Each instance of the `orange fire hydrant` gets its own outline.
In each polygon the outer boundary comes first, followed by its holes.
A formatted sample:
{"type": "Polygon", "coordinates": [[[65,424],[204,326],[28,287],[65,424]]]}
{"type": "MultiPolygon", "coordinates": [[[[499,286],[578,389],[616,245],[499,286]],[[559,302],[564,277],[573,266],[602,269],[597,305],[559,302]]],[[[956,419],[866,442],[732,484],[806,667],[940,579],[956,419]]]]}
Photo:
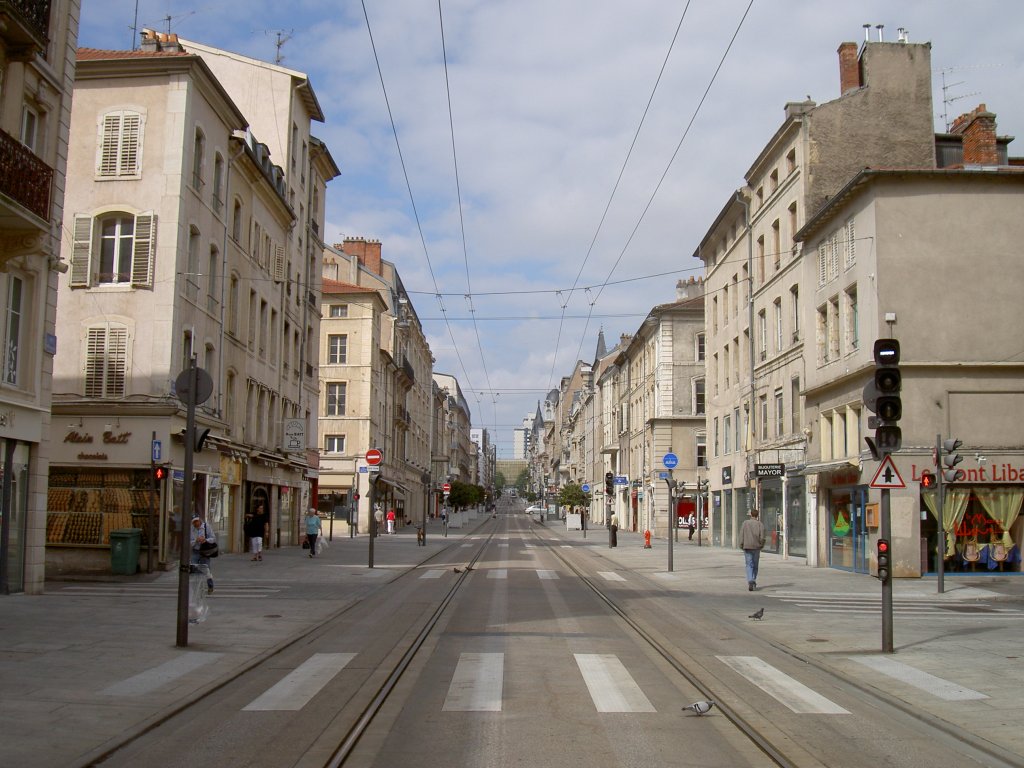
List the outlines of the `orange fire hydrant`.
{"type": "Polygon", "coordinates": [[[644,548],[651,548],[651,533],[649,530],[645,530],[644,535],[644,548]]]}

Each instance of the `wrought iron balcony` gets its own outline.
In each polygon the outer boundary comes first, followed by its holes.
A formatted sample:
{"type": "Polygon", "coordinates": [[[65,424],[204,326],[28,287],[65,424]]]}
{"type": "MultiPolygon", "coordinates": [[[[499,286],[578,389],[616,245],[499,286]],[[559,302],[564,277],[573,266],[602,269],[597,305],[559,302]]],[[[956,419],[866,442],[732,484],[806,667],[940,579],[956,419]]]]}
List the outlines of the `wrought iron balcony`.
{"type": "Polygon", "coordinates": [[[399,424],[406,425],[410,424],[411,419],[409,410],[403,406],[399,405],[395,405],[395,422],[399,424]]]}
{"type": "Polygon", "coordinates": [[[18,141],[0,129],[0,192],[12,199],[45,221],[50,219],[50,196],[54,170],[18,141]]]}
{"type": "Polygon", "coordinates": [[[0,33],[7,44],[9,59],[16,61],[25,61],[30,59],[37,53],[45,52],[49,39],[49,27],[51,0],[0,0],[0,33]]]}

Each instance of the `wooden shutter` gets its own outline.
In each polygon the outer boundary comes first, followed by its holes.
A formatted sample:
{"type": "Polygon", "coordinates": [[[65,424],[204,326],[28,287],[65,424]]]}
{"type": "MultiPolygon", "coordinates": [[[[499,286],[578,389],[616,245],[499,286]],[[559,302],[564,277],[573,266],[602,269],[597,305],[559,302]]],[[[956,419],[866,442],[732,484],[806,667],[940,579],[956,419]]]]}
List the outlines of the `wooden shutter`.
{"type": "Polygon", "coordinates": [[[118,175],[118,160],[121,129],[122,113],[118,112],[105,115],[100,125],[100,133],[98,145],[99,151],[97,162],[97,175],[103,177],[113,177],[118,175]]]}
{"type": "Polygon", "coordinates": [[[826,274],[827,268],[827,242],[823,242],[819,245],[818,252],[818,283],[819,287],[824,286],[827,280],[826,274]]]}
{"type": "Polygon", "coordinates": [[[107,331],[106,356],[105,365],[106,372],[105,379],[106,397],[124,397],[126,389],[127,355],[128,347],[128,336],[127,329],[123,327],[109,327],[107,331]]]}
{"type": "Polygon", "coordinates": [[[91,271],[91,253],[93,226],[93,217],[86,215],[76,214],[74,220],[70,280],[71,287],[88,287],[90,283],[91,271]]]}
{"type": "Polygon", "coordinates": [[[139,160],[140,162],[141,115],[134,113],[125,113],[122,117],[118,176],[134,176],[140,174],[139,160]]]}
{"type": "Polygon", "coordinates": [[[152,211],[136,214],[133,250],[131,281],[132,285],[138,287],[152,287],[156,236],[156,216],[152,211]]]}
{"type": "Polygon", "coordinates": [[[106,327],[88,328],[85,346],[84,394],[88,398],[103,398],[103,378],[106,342],[106,327]]]}
{"type": "Polygon", "coordinates": [[[275,245],[273,268],[273,278],[275,282],[280,282],[284,280],[285,264],[285,248],[281,245],[275,245]]]}

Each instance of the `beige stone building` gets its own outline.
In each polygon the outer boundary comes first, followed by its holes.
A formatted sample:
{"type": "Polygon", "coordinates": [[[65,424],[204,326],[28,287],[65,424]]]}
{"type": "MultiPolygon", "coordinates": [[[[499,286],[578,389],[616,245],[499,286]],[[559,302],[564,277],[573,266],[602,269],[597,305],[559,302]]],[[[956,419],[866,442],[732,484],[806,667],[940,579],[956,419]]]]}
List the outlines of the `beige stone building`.
{"type": "Polygon", "coordinates": [[[270,514],[271,547],[297,543],[302,510],[309,502],[311,469],[303,443],[310,431],[309,374],[304,323],[294,298],[301,289],[285,266],[296,224],[281,170],[247,128],[247,119],[201,57],[186,51],[174,37],[148,32],[140,51],[80,50],[71,123],[72,144],[63,253],[71,268],[60,280],[59,345],[54,365],[54,434],[48,505],[48,567],[57,570],[109,569],[109,531],[130,527],[143,528],[144,568],[177,561],[183,484],[185,408],[175,382],[192,360],[209,375],[209,397],[197,406],[197,431],[209,431],[202,449],[195,454],[192,508],[206,515],[225,551],[243,551],[243,514],[261,502],[270,514]],[[150,493],[153,462],[166,466],[170,474],[150,493]]]}
{"type": "Polygon", "coordinates": [[[0,509],[0,595],[14,592],[41,593],[44,588],[47,492],[52,422],[50,416],[54,352],[57,346],[56,315],[58,278],[68,265],[60,259],[70,118],[80,6],[78,0],[27,1],[0,5],[0,225],[0,310],[3,351],[0,369],[0,474],[11,481],[2,485],[0,509]]]}
{"type": "Polygon", "coordinates": [[[320,511],[357,510],[359,530],[368,531],[371,513],[370,482],[374,480],[376,501],[388,508],[393,507],[401,520],[419,520],[432,509],[434,481],[431,476],[432,378],[433,359],[418,316],[394,264],[382,258],[381,242],[350,237],[342,244],[326,248],[323,259],[324,298],[319,356],[321,393],[317,412],[322,437],[319,501],[320,511]],[[365,460],[366,452],[372,448],[382,451],[383,460],[377,473],[371,473],[365,460]]]}

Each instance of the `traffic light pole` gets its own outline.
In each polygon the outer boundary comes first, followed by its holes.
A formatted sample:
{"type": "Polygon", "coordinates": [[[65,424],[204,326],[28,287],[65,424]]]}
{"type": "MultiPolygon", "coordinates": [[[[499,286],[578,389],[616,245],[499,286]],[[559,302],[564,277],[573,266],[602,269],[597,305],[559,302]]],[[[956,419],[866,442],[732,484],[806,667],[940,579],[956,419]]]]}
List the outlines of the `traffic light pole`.
{"type": "Polygon", "coordinates": [[[669,527],[668,536],[667,572],[673,572],[674,568],[674,561],[673,530],[676,526],[674,518],[674,511],[676,482],[672,477],[672,470],[668,470],[668,476],[666,480],[668,491],[668,511],[667,518],[669,527]]]}
{"type": "Polygon", "coordinates": [[[937,558],[936,566],[937,572],[937,590],[940,595],[944,592],[944,564],[946,544],[946,539],[944,527],[944,477],[942,461],[943,451],[943,443],[941,434],[937,434],[935,452],[936,468],[937,510],[936,516],[938,523],[936,554],[937,558]]]}
{"type": "MultiPolygon", "coordinates": [[[[882,579],[882,651],[886,653],[893,653],[893,614],[892,591],[892,574],[890,569],[888,578],[882,579]]],[[[891,540],[890,490],[886,488],[881,490],[880,529],[879,537],[887,542],[891,540]]]]}
{"type": "Polygon", "coordinates": [[[190,358],[188,372],[188,388],[186,400],[186,424],[183,489],[180,513],[180,535],[179,544],[180,554],[177,611],[177,625],[176,646],[181,647],[188,647],[188,619],[191,557],[191,522],[193,479],[195,420],[197,385],[197,369],[195,357],[190,358]]]}

